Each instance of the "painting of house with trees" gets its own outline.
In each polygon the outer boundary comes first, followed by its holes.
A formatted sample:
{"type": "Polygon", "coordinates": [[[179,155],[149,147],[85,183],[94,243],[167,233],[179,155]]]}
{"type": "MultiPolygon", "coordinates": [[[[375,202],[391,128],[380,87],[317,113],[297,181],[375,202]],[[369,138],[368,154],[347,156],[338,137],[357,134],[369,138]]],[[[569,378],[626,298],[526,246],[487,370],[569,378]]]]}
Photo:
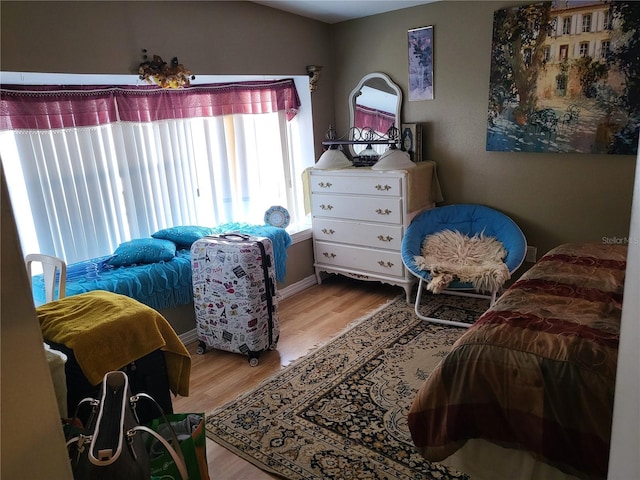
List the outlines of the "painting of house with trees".
{"type": "Polygon", "coordinates": [[[640,1],[565,1],[556,0],[494,11],[494,16],[487,125],[487,150],[494,151],[623,154],[637,154],[640,114],[640,1]]]}

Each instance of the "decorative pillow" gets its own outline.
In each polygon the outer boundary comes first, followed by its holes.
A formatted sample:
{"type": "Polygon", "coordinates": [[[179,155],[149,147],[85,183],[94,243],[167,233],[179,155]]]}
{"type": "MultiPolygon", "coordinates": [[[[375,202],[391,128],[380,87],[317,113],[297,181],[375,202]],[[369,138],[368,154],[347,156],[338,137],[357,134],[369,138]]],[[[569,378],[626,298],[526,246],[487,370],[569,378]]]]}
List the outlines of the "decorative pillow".
{"type": "Polygon", "coordinates": [[[156,232],[151,235],[153,238],[169,240],[179,247],[182,248],[190,248],[195,241],[203,237],[214,233],[212,228],[200,226],[177,226],[171,227],[156,232]]]}
{"type": "Polygon", "coordinates": [[[115,257],[109,260],[109,264],[115,266],[123,266],[137,264],[153,263],[172,260],[176,253],[176,245],[172,242],[168,240],[151,238],[141,238],[121,243],[114,252],[115,257]]]}

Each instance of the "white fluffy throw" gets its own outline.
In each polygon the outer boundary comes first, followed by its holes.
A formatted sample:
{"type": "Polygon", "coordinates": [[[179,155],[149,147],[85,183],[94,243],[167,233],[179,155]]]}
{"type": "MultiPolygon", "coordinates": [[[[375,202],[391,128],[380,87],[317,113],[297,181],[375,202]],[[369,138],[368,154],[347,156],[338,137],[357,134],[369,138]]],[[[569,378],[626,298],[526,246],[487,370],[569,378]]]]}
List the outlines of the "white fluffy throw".
{"type": "Polygon", "coordinates": [[[493,291],[499,289],[510,277],[510,273],[504,261],[507,253],[501,242],[495,238],[486,236],[482,233],[471,237],[462,234],[456,231],[446,230],[425,237],[422,245],[421,252],[422,256],[415,256],[416,265],[421,269],[429,271],[432,278],[426,288],[433,293],[440,293],[454,280],[472,283],[475,289],[479,291],[493,291]]]}

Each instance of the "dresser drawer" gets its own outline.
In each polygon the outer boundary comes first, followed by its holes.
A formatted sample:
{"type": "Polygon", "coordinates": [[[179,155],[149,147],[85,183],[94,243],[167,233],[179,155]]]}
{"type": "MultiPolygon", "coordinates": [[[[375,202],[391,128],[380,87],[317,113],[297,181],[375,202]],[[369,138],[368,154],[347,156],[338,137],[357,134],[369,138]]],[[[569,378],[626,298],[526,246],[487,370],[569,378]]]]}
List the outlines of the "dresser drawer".
{"type": "Polygon", "coordinates": [[[326,217],[389,223],[398,224],[402,224],[402,198],[396,198],[342,195],[322,195],[318,194],[312,196],[312,215],[315,217],[326,217]]]}
{"type": "Polygon", "coordinates": [[[402,196],[402,181],[400,177],[379,176],[375,175],[360,176],[353,174],[346,176],[326,174],[313,174],[311,177],[311,192],[316,193],[358,194],[369,195],[392,196],[398,197],[402,196]]]}
{"type": "Polygon", "coordinates": [[[321,218],[315,218],[313,224],[313,234],[315,239],[321,241],[329,241],[384,249],[401,250],[403,226],[397,225],[378,224],[336,220],[321,218]]]}
{"type": "Polygon", "coordinates": [[[315,245],[316,251],[316,262],[322,264],[330,266],[346,268],[364,272],[369,272],[391,276],[401,277],[403,274],[403,265],[400,252],[381,250],[369,249],[361,247],[344,245],[318,241],[315,245]]]}

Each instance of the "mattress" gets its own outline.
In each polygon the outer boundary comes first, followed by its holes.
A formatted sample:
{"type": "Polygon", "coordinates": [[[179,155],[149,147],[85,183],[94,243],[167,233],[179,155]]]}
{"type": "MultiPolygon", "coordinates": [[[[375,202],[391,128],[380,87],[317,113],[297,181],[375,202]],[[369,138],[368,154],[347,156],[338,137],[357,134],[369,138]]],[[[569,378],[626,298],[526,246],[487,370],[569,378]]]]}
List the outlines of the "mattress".
{"type": "MultiPolygon", "coordinates": [[[[66,280],[66,297],[96,290],[102,290],[125,295],[157,310],[170,308],[178,305],[189,304],[193,299],[192,275],[190,253],[190,249],[180,249],[170,261],[113,268],[108,263],[109,256],[97,258],[68,265],[66,280]]],[[[287,249],[291,244],[291,238],[285,229],[268,226],[237,223],[226,223],[213,228],[212,233],[226,233],[235,232],[269,238],[273,243],[276,278],[279,282],[285,281],[287,249]]],[[[35,306],[45,304],[45,293],[43,275],[35,275],[32,279],[32,287],[35,306]]]]}
{"type": "MultiPolygon", "coordinates": [[[[73,273],[67,276],[66,289],[66,297],[97,290],[103,290],[124,295],[140,302],[157,310],[177,305],[190,303],[193,299],[190,254],[189,250],[177,250],[175,257],[171,261],[114,268],[103,267],[99,271],[86,275],[78,275],[73,273]]],[[[37,306],[45,303],[44,281],[42,275],[35,275],[32,280],[34,301],[37,306]]]]}

